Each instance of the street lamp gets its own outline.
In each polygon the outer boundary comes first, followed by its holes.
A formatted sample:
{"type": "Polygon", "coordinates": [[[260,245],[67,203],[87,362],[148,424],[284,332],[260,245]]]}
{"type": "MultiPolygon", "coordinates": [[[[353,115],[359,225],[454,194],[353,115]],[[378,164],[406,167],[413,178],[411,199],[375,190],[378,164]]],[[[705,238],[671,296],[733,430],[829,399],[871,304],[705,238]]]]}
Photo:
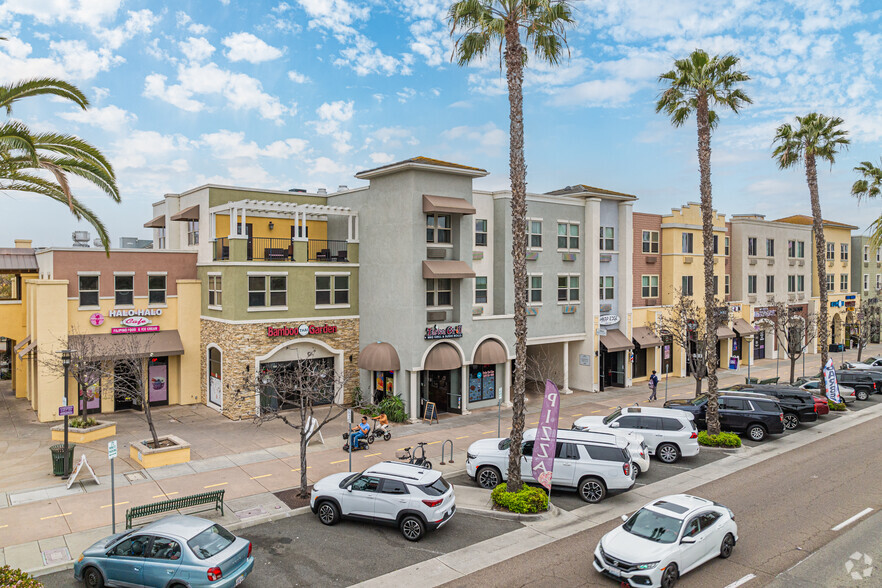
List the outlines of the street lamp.
{"type": "Polygon", "coordinates": [[[62,479],[68,479],[71,472],[71,465],[69,462],[69,417],[66,408],[68,405],[68,377],[72,353],[70,349],[60,350],[62,364],[64,369],[63,396],[63,405],[65,406],[64,425],[64,443],[63,447],[64,455],[64,471],[62,479]]]}
{"type": "MultiPolygon", "coordinates": [[[[747,378],[747,382],[750,383],[750,376],[751,362],[753,355],[753,349],[751,344],[754,339],[754,335],[746,335],[742,338],[748,344],[747,363],[748,371],[747,378]]],[[[742,355],[744,350],[742,345],[742,355]]]]}

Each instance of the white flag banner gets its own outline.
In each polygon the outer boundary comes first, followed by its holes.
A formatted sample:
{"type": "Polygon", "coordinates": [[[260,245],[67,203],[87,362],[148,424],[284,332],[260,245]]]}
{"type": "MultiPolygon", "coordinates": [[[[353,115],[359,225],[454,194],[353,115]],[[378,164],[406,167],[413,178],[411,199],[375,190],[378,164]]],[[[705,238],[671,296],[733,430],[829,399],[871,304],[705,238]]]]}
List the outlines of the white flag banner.
{"type": "Polygon", "coordinates": [[[841,398],[836,374],[832,359],[829,359],[823,370],[825,379],[826,395],[831,402],[837,403],[841,403],[841,398]]]}

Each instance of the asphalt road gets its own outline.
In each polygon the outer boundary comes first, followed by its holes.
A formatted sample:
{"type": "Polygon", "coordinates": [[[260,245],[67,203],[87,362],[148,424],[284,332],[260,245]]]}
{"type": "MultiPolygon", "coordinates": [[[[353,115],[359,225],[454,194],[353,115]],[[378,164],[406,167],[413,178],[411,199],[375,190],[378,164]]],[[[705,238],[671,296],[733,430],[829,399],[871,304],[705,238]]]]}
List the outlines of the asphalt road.
{"type": "MultiPolygon", "coordinates": [[[[687,588],[723,588],[751,574],[756,577],[746,584],[747,588],[766,584],[839,536],[850,533],[854,527],[832,532],[833,527],[868,507],[878,510],[882,507],[882,468],[876,467],[876,449],[882,442],[882,430],[877,419],[762,462],[698,488],[693,493],[725,504],[735,512],[741,538],[732,557],[727,560],[714,560],[685,576],[678,585],[687,588]]],[[[621,522],[611,522],[532,551],[529,555],[502,562],[450,584],[454,586],[616,586],[596,573],[591,563],[593,550],[601,536],[621,522]]],[[[874,546],[880,541],[876,534],[874,546]]]]}

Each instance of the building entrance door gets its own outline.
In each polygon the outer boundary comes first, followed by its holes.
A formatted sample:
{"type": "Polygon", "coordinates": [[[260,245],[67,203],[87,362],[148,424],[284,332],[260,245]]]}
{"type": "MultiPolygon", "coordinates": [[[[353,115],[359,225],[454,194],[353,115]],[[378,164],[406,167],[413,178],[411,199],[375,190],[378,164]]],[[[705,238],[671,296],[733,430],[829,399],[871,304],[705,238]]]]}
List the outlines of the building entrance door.
{"type": "Polygon", "coordinates": [[[124,362],[117,362],[114,366],[114,379],[113,384],[115,405],[114,410],[141,409],[137,394],[138,386],[138,375],[133,372],[128,364],[124,362]]]}
{"type": "Polygon", "coordinates": [[[756,331],[754,338],[754,359],[756,360],[765,358],[765,329],[761,329],[756,331]]]}
{"type": "Polygon", "coordinates": [[[450,371],[430,371],[427,376],[428,380],[427,382],[428,400],[436,405],[439,412],[443,411],[446,412],[449,410],[449,399],[451,383],[450,371]]]}

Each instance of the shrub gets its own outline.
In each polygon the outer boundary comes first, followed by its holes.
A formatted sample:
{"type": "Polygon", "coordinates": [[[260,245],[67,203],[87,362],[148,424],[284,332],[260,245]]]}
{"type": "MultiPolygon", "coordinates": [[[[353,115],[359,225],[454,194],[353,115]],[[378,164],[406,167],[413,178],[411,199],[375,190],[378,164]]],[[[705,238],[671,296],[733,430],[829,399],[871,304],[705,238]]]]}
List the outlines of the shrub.
{"type": "Polygon", "coordinates": [[[736,448],[741,446],[742,444],[741,440],[738,435],[728,432],[721,432],[717,435],[710,435],[705,431],[700,431],[698,435],[698,443],[701,445],[711,447],[719,447],[736,448]]]}
{"type": "Polygon", "coordinates": [[[386,414],[389,421],[401,423],[406,422],[409,418],[405,409],[403,400],[400,395],[397,395],[384,398],[378,405],[367,405],[359,408],[359,411],[370,418],[375,417],[382,413],[386,414]]]}
{"type": "Polygon", "coordinates": [[[835,403],[829,400],[828,401],[828,406],[831,411],[846,411],[846,405],[843,403],[835,403]]]}
{"type": "Polygon", "coordinates": [[[36,580],[31,575],[20,570],[4,564],[0,569],[0,586],[6,587],[25,588],[42,588],[43,584],[36,580]]]}
{"type": "Polygon", "coordinates": [[[525,484],[516,492],[507,492],[505,483],[497,486],[491,493],[491,497],[495,505],[505,508],[511,512],[520,514],[529,513],[537,513],[547,510],[548,506],[548,496],[545,491],[539,488],[529,486],[525,484]]]}
{"type": "Polygon", "coordinates": [[[99,422],[95,419],[90,417],[86,418],[79,417],[75,417],[69,421],[69,427],[74,428],[88,428],[96,426],[99,422]]]}

